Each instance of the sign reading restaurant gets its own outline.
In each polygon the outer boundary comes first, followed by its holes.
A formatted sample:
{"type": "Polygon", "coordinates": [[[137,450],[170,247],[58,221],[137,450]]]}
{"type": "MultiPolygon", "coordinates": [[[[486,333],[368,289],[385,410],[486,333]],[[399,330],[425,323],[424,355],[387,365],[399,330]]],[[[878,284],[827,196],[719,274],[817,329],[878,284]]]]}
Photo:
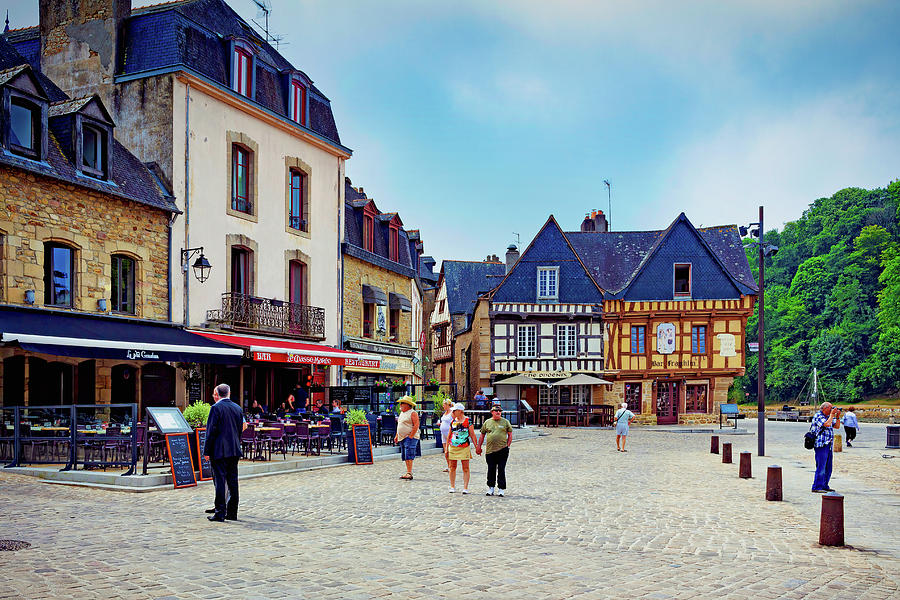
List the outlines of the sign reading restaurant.
{"type": "Polygon", "coordinates": [[[380,367],[380,359],[342,357],[332,356],[320,356],[296,353],[281,353],[263,352],[255,351],[252,358],[257,361],[300,364],[305,364],[339,366],[352,366],[376,368],[380,367]]]}

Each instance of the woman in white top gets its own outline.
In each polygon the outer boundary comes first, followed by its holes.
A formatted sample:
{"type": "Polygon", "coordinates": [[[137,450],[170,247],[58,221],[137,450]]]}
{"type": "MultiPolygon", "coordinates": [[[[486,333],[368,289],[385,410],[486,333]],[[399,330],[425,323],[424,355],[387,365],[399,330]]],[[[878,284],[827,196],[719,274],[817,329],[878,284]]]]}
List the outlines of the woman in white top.
{"type": "Polygon", "coordinates": [[[626,452],[625,447],[626,439],[629,429],[629,425],[636,415],[627,409],[627,403],[622,402],[620,408],[616,413],[614,418],[616,425],[616,435],[617,451],[626,452]]]}
{"type": "MultiPolygon", "coordinates": [[[[450,399],[445,399],[443,402],[442,407],[444,411],[440,418],[440,430],[442,441],[442,448],[445,448],[451,431],[451,423],[453,419],[451,408],[453,404],[450,399]]],[[[445,451],[444,455],[447,462],[447,468],[444,469],[444,472],[449,472],[449,458],[445,451]]]]}

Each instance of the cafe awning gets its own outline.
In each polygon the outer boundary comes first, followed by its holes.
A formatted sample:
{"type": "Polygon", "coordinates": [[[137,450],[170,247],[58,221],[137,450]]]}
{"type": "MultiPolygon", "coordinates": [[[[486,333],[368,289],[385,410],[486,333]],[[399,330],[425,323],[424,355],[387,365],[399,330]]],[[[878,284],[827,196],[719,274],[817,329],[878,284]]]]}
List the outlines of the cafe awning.
{"type": "Polygon", "coordinates": [[[365,303],[372,303],[383,306],[387,304],[387,297],[384,291],[375,286],[363,284],[362,289],[362,295],[365,303]]]}
{"type": "Polygon", "coordinates": [[[612,382],[586,374],[581,373],[555,382],[550,385],[555,386],[589,385],[599,385],[603,384],[611,386],[612,382]]]}
{"type": "Polygon", "coordinates": [[[545,382],[542,382],[524,375],[516,375],[508,379],[501,381],[495,381],[493,385],[545,385],[545,382]]]}
{"type": "Polygon", "coordinates": [[[206,331],[190,330],[194,335],[248,350],[255,361],[302,364],[334,365],[338,366],[380,368],[381,361],[378,355],[358,353],[317,344],[277,338],[239,335],[206,331]]]}
{"type": "Polygon", "coordinates": [[[406,312],[411,312],[412,308],[410,300],[405,296],[399,293],[391,292],[389,295],[389,303],[390,309],[399,310],[406,312]]]}
{"type": "Polygon", "coordinates": [[[71,313],[60,311],[19,307],[0,307],[0,343],[16,343],[25,350],[44,354],[82,358],[234,364],[240,362],[243,352],[227,345],[195,336],[178,326],[168,323],[159,323],[124,317],[71,313]]]}

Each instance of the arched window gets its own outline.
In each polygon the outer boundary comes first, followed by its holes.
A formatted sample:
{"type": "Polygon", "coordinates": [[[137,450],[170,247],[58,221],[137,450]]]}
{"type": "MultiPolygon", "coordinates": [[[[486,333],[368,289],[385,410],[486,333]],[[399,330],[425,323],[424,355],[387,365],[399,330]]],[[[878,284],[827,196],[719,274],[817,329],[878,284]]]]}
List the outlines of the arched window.
{"type": "Polygon", "coordinates": [[[64,245],[55,243],[49,243],[44,246],[44,304],[51,306],[72,307],[74,303],[75,283],[75,249],[64,245]]]}
{"type": "Polygon", "coordinates": [[[111,299],[112,311],[131,314],[135,314],[135,260],[125,255],[112,255],[111,268],[111,299]]]}

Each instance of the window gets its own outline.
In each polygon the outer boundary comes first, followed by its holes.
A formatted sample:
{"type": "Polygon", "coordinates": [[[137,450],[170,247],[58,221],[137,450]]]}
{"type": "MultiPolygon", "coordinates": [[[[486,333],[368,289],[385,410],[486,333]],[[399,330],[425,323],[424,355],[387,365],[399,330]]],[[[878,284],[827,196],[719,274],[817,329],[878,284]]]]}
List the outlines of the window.
{"type": "Polygon", "coordinates": [[[640,325],[631,325],[631,354],[641,354],[645,352],[645,342],[646,326],[640,325]]]}
{"type": "Polygon", "coordinates": [[[306,266],[302,261],[290,261],[290,278],[289,287],[290,293],[289,302],[301,305],[306,304],[305,295],[306,285],[305,287],[306,266]]]}
{"type": "Polygon", "coordinates": [[[389,249],[390,261],[399,262],[399,228],[394,225],[389,226],[389,249]]]}
{"type": "Polygon", "coordinates": [[[439,304],[439,313],[443,313],[445,309],[445,301],[446,300],[442,299],[439,304]]]}
{"type": "Polygon", "coordinates": [[[235,47],[234,54],[233,77],[233,87],[236,92],[247,97],[251,97],[252,83],[252,55],[246,49],[239,47],[235,47]]]}
{"type": "Polygon", "coordinates": [[[389,312],[390,326],[389,324],[390,337],[390,341],[395,342],[399,342],[400,309],[391,309],[389,312]]]}
{"type": "Polygon", "coordinates": [[[521,358],[533,358],[537,356],[536,331],[536,325],[519,325],[517,330],[518,342],[517,355],[521,358]]]}
{"type": "Polygon", "coordinates": [[[557,329],[557,356],[561,358],[575,357],[577,353],[576,348],[576,325],[559,325],[557,329]]]}
{"type": "Polygon", "coordinates": [[[674,297],[691,297],[691,264],[676,264],[674,267],[674,297]]]}
{"type": "Polygon", "coordinates": [[[251,152],[245,148],[233,143],[232,150],[233,163],[232,168],[232,209],[241,212],[252,214],[252,204],[250,200],[250,182],[251,152]]]}
{"type": "Polygon", "coordinates": [[[244,248],[238,247],[232,247],[231,252],[231,292],[235,294],[250,295],[250,251],[244,248]]]}
{"type": "Polygon", "coordinates": [[[363,218],[363,241],[364,249],[374,253],[374,215],[366,213],[363,218]]]}
{"type": "Polygon", "coordinates": [[[558,298],[558,267],[538,267],[538,300],[554,300],[558,298]]]}
{"type": "Polygon", "coordinates": [[[305,174],[299,170],[290,169],[290,202],[289,227],[299,230],[307,231],[307,224],[303,210],[303,197],[305,185],[305,174]]]}
{"type": "Polygon", "coordinates": [[[438,330],[438,335],[437,346],[444,346],[448,344],[447,337],[448,328],[445,324],[445,326],[441,326],[438,330]]]}
{"type": "Polygon", "coordinates": [[[624,399],[627,404],[627,409],[636,414],[641,414],[642,396],[641,383],[624,383],[625,396],[624,399]]]}
{"type": "Polygon", "coordinates": [[[538,401],[540,405],[556,404],[560,403],[559,394],[560,387],[555,386],[549,387],[542,385],[539,388],[538,401]]]}
{"type": "Polygon", "coordinates": [[[706,326],[692,326],[691,340],[692,354],[706,354],[706,326]]]}
{"type": "Polygon", "coordinates": [[[82,170],[89,175],[95,175],[101,177],[105,175],[105,132],[97,128],[86,125],[82,129],[82,170]]]}
{"type": "Polygon", "coordinates": [[[291,118],[296,122],[302,125],[306,126],[306,87],[297,81],[293,81],[291,91],[291,118]]]}
{"type": "Polygon", "coordinates": [[[375,319],[375,303],[363,303],[363,336],[370,338],[374,337],[375,319]]]}
{"type": "Polygon", "coordinates": [[[19,98],[11,98],[9,113],[10,123],[9,135],[10,151],[31,158],[39,158],[40,148],[40,107],[19,98]]]}
{"type": "Polygon", "coordinates": [[[127,256],[117,255],[112,255],[112,284],[111,297],[112,311],[133,314],[135,314],[135,301],[134,297],[135,285],[135,261],[127,256]]]}
{"type": "Polygon", "coordinates": [[[44,261],[44,276],[45,296],[44,301],[45,305],[72,307],[74,291],[74,249],[56,244],[46,244],[45,248],[44,261]]]}
{"type": "Polygon", "coordinates": [[[707,413],[707,385],[689,385],[685,385],[685,412],[702,413],[707,413]]]}
{"type": "MultiPolygon", "coordinates": [[[[585,385],[578,385],[574,386],[559,386],[563,388],[569,387],[571,391],[570,396],[570,403],[577,405],[587,405],[591,404],[591,386],[585,385]]],[[[562,402],[562,393],[560,396],[562,402]]]]}

